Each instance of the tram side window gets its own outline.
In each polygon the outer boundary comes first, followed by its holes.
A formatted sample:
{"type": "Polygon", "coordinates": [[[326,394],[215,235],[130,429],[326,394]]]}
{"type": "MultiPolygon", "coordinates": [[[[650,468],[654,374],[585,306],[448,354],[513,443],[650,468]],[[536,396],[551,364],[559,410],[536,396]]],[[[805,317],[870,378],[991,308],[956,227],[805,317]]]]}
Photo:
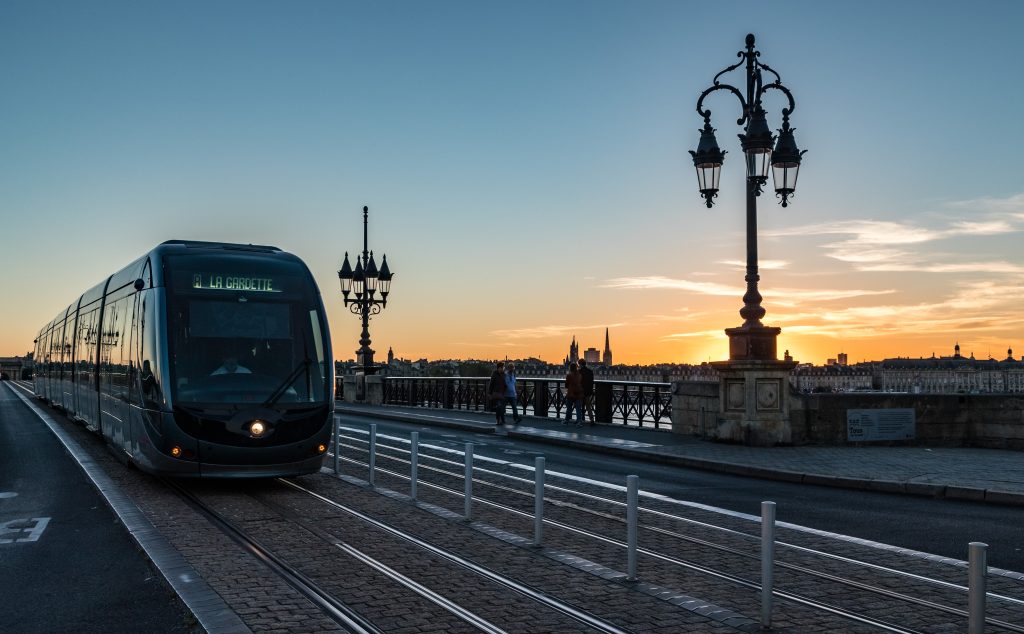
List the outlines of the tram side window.
{"type": "Polygon", "coordinates": [[[152,302],[143,298],[139,314],[138,335],[141,346],[140,351],[140,368],[138,386],[141,392],[143,407],[147,409],[159,409],[163,401],[162,385],[163,385],[158,358],[157,332],[155,321],[155,310],[152,302]]]}
{"type": "Polygon", "coordinates": [[[131,311],[132,303],[131,298],[126,297],[116,303],[116,316],[112,324],[116,341],[112,354],[112,370],[111,391],[114,397],[124,400],[128,400],[128,370],[131,358],[129,330],[130,326],[129,315],[131,311]]]}

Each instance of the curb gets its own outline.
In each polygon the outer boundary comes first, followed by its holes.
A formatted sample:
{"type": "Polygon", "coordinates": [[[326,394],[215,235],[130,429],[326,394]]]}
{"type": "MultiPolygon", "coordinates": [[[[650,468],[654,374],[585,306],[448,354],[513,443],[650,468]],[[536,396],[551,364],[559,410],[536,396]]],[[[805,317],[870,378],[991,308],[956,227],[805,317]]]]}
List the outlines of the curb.
{"type": "MultiPolygon", "coordinates": [[[[856,490],[1024,507],[1024,493],[941,484],[906,482],[882,479],[866,479],[759,467],[743,464],[666,454],[650,450],[610,446],[579,440],[541,436],[509,428],[508,437],[608,454],[640,459],[657,463],[769,480],[856,490]]],[[[430,417],[386,411],[371,411],[338,407],[336,413],[355,414],[409,423],[451,428],[474,432],[495,433],[496,426],[487,423],[460,422],[438,417],[430,417]]]]}

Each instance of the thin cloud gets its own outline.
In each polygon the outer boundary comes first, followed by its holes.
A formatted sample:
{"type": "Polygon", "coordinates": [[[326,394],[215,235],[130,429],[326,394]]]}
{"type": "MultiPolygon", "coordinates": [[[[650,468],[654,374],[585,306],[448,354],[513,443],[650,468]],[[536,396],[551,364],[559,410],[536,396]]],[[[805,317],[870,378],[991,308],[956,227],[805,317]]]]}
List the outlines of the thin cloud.
{"type": "MultiPolygon", "coordinates": [[[[788,267],[790,263],[788,261],[780,260],[759,260],[758,265],[760,270],[773,270],[784,269],[788,267]]],[[[745,269],[747,263],[737,260],[724,260],[717,263],[741,269],[745,269]]]]}
{"type": "Polygon", "coordinates": [[[591,325],[549,325],[520,329],[511,329],[492,331],[493,336],[508,339],[538,339],[562,336],[573,333],[599,329],[619,327],[629,325],[623,322],[618,323],[591,325]]]}
{"type": "Polygon", "coordinates": [[[723,337],[723,329],[717,329],[715,330],[709,330],[693,332],[668,334],[662,337],[662,340],[682,339],[686,338],[709,337],[723,337]]]}
{"type": "MultiPolygon", "coordinates": [[[[607,281],[603,286],[609,288],[642,289],[665,289],[680,290],[713,296],[740,297],[745,293],[745,288],[708,282],[697,282],[689,280],[667,278],[662,276],[615,278],[607,281]]],[[[798,301],[828,301],[866,296],[889,294],[894,293],[893,289],[879,290],[845,289],[793,289],[779,288],[768,291],[766,295],[777,295],[791,302],[798,301]]]]}
{"type": "Polygon", "coordinates": [[[976,262],[937,264],[915,264],[898,262],[873,264],[859,267],[859,270],[867,272],[914,272],[937,273],[979,273],[1002,274],[1024,274],[1024,266],[1004,261],[996,262],[976,262]]]}
{"type": "Polygon", "coordinates": [[[854,236],[843,243],[866,245],[911,244],[930,241],[942,237],[942,232],[936,231],[899,222],[866,220],[849,220],[766,231],[765,235],[771,237],[829,235],[847,235],[854,236]]]}
{"type": "Polygon", "coordinates": [[[716,296],[729,296],[742,295],[745,289],[737,287],[710,282],[700,282],[668,278],[661,276],[646,276],[644,277],[627,277],[615,278],[608,280],[600,286],[607,288],[646,289],[662,289],[681,290],[716,296]]]}

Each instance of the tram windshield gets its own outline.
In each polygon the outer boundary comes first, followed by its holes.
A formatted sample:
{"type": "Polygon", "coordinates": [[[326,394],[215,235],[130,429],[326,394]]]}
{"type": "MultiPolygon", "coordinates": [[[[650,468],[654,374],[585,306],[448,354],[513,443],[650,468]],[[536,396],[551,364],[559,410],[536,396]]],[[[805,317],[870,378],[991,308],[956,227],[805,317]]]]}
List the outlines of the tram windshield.
{"type": "Polygon", "coordinates": [[[168,330],[171,361],[171,384],[176,404],[217,404],[262,405],[326,402],[329,376],[325,348],[326,330],[311,277],[300,263],[242,254],[238,255],[188,255],[167,257],[166,270],[169,318],[168,330]]]}

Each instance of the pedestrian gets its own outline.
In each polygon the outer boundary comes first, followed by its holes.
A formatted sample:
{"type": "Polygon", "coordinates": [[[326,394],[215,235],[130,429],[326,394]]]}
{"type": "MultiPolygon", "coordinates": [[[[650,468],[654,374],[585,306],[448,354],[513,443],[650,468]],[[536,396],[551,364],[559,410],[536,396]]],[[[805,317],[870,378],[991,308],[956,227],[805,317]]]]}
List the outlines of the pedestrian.
{"type": "Polygon", "coordinates": [[[583,419],[583,408],[582,410],[583,397],[582,376],[579,371],[577,363],[571,362],[569,368],[569,372],[565,378],[566,392],[565,396],[566,400],[566,416],[563,424],[568,424],[572,417],[572,412],[574,408],[576,412],[576,427],[582,427],[583,419]]]}
{"type": "Polygon", "coordinates": [[[494,408],[496,419],[496,425],[505,425],[505,412],[506,390],[504,362],[498,362],[495,369],[490,378],[487,391],[488,397],[488,404],[494,408]]]}
{"type": "Polygon", "coordinates": [[[594,375],[593,370],[589,368],[585,359],[579,359],[579,368],[582,380],[583,396],[583,405],[585,414],[588,419],[591,426],[595,425],[594,398],[594,375]]]}
{"type": "Polygon", "coordinates": [[[521,420],[517,407],[516,377],[515,372],[515,367],[513,363],[508,363],[506,367],[504,377],[506,389],[505,394],[506,401],[510,405],[514,420],[514,424],[518,424],[521,420]]]}

